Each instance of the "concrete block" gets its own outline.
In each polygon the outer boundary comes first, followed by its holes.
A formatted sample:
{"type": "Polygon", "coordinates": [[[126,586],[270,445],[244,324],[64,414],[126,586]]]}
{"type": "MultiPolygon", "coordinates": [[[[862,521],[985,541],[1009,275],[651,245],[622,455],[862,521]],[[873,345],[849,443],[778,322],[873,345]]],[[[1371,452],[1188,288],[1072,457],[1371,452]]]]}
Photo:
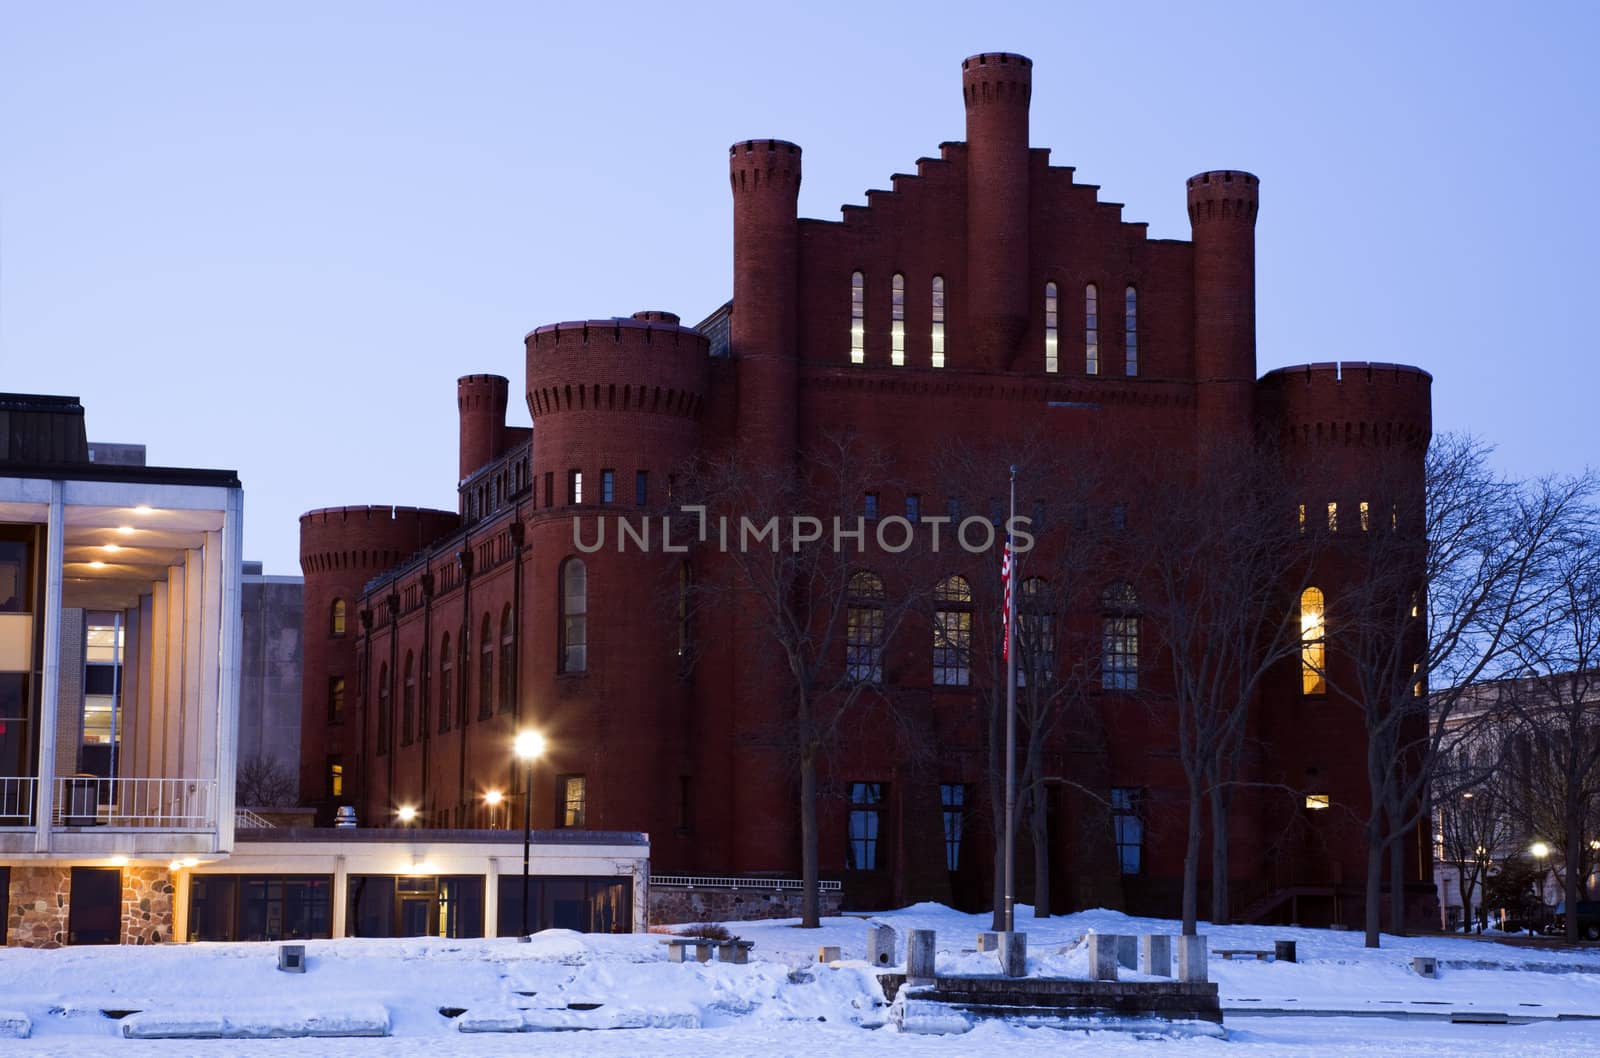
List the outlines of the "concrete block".
{"type": "Polygon", "coordinates": [[[841,960],[841,948],[837,946],[826,945],[818,947],[818,963],[828,964],[837,961],[841,960]]]}
{"type": "Polygon", "coordinates": [[[1204,982],[1208,980],[1207,954],[1207,937],[1202,936],[1179,936],[1178,941],[1178,980],[1184,982],[1204,982]]]}
{"type": "Polygon", "coordinates": [[[1165,935],[1142,935],[1139,939],[1139,972],[1148,976],[1172,977],[1172,937],[1165,935]]]}
{"type": "Polygon", "coordinates": [[[1088,936],[1089,971],[1091,980],[1102,981],[1115,981],[1118,977],[1118,962],[1117,953],[1121,938],[1116,935],[1092,933],[1088,936]]]}
{"type": "Polygon", "coordinates": [[[278,969],[284,972],[305,974],[307,968],[306,963],[305,948],[304,944],[284,944],[279,947],[278,969]]]}
{"type": "Polygon", "coordinates": [[[1297,961],[1297,942],[1293,940],[1275,940],[1274,945],[1274,955],[1275,961],[1293,963],[1297,961]]]}
{"type": "Polygon", "coordinates": [[[934,930],[915,929],[908,932],[907,947],[907,979],[912,982],[932,982],[936,976],[936,934],[934,930]]]}
{"type": "Polygon", "coordinates": [[[1412,968],[1417,975],[1426,978],[1435,979],[1439,976],[1436,957],[1418,956],[1412,958],[1412,968]]]}
{"type": "Polygon", "coordinates": [[[999,934],[1002,973],[1008,977],[1025,977],[1027,973],[1027,946],[1025,933],[1012,931],[999,934]]]}
{"type": "Polygon", "coordinates": [[[991,931],[977,933],[976,950],[980,953],[986,953],[999,952],[999,934],[991,931]]]}
{"type": "Polygon", "coordinates": [[[1137,969],[1137,937],[1130,935],[1117,935],[1117,959],[1119,966],[1132,970],[1137,969]]]}
{"type": "Polygon", "coordinates": [[[896,965],[899,961],[897,957],[898,935],[894,927],[887,925],[869,925],[867,941],[867,962],[873,966],[882,968],[896,965]]]}

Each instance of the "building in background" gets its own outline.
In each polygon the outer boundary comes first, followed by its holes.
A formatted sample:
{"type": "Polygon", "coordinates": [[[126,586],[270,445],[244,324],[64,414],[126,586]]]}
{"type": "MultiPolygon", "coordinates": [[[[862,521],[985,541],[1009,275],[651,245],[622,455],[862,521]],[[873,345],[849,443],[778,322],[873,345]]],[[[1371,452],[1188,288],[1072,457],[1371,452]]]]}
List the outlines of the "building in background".
{"type": "Polygon", "coordinates": [[[242,645],[239,732],[239,806],[256,810],[282,810],[299,805],[300,712],[303,605],[303,580],[300,576],[265,575],[259,562],[245,562],[241,588],[242,645]]]}
{"type": "MultiPolygon", "coordinates": [[[[802,149],[784,140],[745,140],[729,149],[734,261],[732,300],[694,328],[661,311],[540,326],[525,337],[525,375],[460,377],[458,509],[364,506],[312,510],[300,520],[306,610],[300,787],[325,824],[344,803],[378,826],[411,812],[435,827],[480,827],[508,808],[550,827],[648,830],[656,874],[794,878],[801,868],[795,768],[779,749],[786,687],[781,668],[731,605],[688,613],[672,603],[698,571],[665,549],[579,553],[573,517],[670,512],[676,475],[699,458],[731,453],[785,481],[800,454],[845,431],[890,462],[893,477],[860,497],[865,517],[999,512],[1004,458],[987,489],[942,477],[935,455],[954,440],[1015,449],[1043,435],[1063,454],[1116,442],[1155,465],[1179,462],[1240,437],[1273,436],[1313,512],[1346,504],[1345,532],[1365,531],[1375,480],[1419,481],[1431,427],[1430,375],[1416,368],[1381,363],[1308,364],[1257,376],[1255,338],[1257,177],[1234,169],[1200,173],[1185,184],[1192,240],[1156,239],[1028,140],[1033,63],[1019,54],[979,54],[961,63],[966,132],[831,221],[797,217],[802,149]],[[530,725],[549,735],[550,759],[527,791],[509,749],[516,730],[530,725]],[[505,424],[512,392],[530,408],[533,430],[505,424]]],[[[909,618],[895,642],[853,641],[899,710],[897,723],[863,724],[828,758],[820,816],[823,873],[857,906],[892,906],[931,898],[983,906],[993,878],[981,695],[970,630],[1001,603],[969,569],[928,567],[921,576],[944,589],[938,614],[909,618]]],[[[1368,794],[1359,711],[1331,706],[1316,664],[1288,658],[1267,681],[1251,717],[1251,751],[1230,810],[1233,906],[1310,922],[1358,920],[1368,794]]],[[[1051,871],[1066,905],[1115,904],[1140,913],[1172,913],[1179,901],[1185,832],[1174,726],[1153,722],[1131,691],[1160,676],[1131,586],[1104,585],[1107,673],[1090,706],[1106,741],[1089,752],[1062,736],[1049,747],[1051,871]]],[[[1119,525],[1163,500],[1159,494],[1108,495],[1094,517],[1119,525]]],[[[1427,855],[1407,857],[1406,880],[1421,919],[1434,913],[1427,855]]],[[[1341,586],[1333,572],[1301,605],[1311,630],[1341,586]]]]}

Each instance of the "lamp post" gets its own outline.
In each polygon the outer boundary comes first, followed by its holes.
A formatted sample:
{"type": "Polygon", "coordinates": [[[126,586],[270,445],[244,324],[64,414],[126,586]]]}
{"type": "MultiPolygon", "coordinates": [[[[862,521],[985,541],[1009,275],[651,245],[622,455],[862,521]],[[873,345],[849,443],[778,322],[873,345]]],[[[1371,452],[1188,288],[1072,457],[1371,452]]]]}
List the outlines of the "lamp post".
{"type": "Polygon", "coordinates": [[[523,936],[529,936],[529,868],[531,841],[531,807],[533,766],[535,761],[544,751],[545,741],[542,735],[533,730],[524,730],[516,736],[513,747],[515,756],[525,763],[524,786],[524,842],[523,855],[521,932],[523,936]]]}

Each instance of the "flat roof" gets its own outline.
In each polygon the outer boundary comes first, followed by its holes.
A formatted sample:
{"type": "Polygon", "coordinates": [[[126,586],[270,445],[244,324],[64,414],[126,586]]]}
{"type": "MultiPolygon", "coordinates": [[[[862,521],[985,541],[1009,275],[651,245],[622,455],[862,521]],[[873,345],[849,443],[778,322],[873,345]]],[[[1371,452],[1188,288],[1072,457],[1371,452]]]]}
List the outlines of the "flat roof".
{"type": "MultiPolygon", "coordinates": [[[[241,828],[236,831],[238,844],[255,843],[418,843],[500,844],[521,843],[521,829],[366,828],[288,827],[264,828],[241,828]]],[[[538,846],[650,846],[647,833],[566,829],[532,830],[532,844],[538,846]]]]}

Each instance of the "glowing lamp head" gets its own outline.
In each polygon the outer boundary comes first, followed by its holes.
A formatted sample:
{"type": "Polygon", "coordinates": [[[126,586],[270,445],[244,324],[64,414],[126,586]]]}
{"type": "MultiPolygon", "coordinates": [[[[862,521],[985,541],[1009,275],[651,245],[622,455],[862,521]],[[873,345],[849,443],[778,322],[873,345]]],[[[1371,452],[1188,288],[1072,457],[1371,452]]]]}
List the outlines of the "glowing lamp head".
{"type": "Polygon", "coordinates": [[[485,803],[491,807],[499,805],[503,799],[503,794],[498,790],[490,790],[485,793],[484,798],[485,803]]]}
{"type": "Polygon", "coordinates": [[[1530,853],[1536,858],[1541,860],[1548,856],[1550,852],[1549,846],[1545,843],[1541,841],[1533,844],[1530,848],[1530,853]]]}
{"type": "Polygon", "coordinates": [[[535,731],[527,730],[517,734],[514,743],[514,753],[517,758],[526,761],[532,761],[542,756],[545,748],[545,739],[541,734],[535,731]]]}
{"type": "Polygon", "coordinates": [[[410,805],[404,805],[399,808],[397,812],[397,816],[400,822],[406,824],[412,823],[416,819],[417,811],[415,807],[410,805]]]}

